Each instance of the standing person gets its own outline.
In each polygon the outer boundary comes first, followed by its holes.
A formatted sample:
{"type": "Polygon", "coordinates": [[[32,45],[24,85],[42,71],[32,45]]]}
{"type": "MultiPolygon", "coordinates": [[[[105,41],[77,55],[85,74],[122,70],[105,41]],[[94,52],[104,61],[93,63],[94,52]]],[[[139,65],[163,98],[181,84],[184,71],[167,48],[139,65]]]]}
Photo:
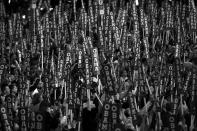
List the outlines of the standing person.
{"type": "Polygon", "coordinates": [[[95,95],[93,95],[93,99],[92,101],[88,101],[88,99],[84,105],[84,107],[82,115],[82,131],[96,131],[97,129],[97,119],[98,107],[99,103],[95,95]]]}
{"type": "Polygon", "coordinates": [[[0,131],[4,131],[11,130],[11,127],[8,119],[9,119],[7,115],[7,110],[5,102],[6,96],[8,96],[10,93],[10,89],[8,85],[6,84],[5,83],[2,87],[2,91],[3,93],[0,100],[0,109],[1,107],[0,112],[0,131]]]}
{"type": "Polygon", "coordinates": [[[60,116],[58,111],[56,110],[51,110],[51,109],[48,103],[47,104],[45,100],[44,102],[42,95],[38,93],[35,93],[33,97],[31,110],[36,114],[36,113],[40,113],[42,114],[44,118],[42,122],[42,131],[47,131],[54,130],[58,127],[59,121],[60,123],[59,118],[60,116]]]}
{"type": "Polygon", "coordinates": [[[2,103],[5,104],[5,100],[6,96],[10,94],[10,90],[9,86],[5,83],[4,85],[3,83],[1,87],[2,91],[2,96],[1,94],[2,103]]]}
{"type": "Polygon", "coordinates": [[[13,84],[9,86],[9,89],[8,88],[7,91],[10,90],[8,95],[6,95],[5,100],[5,106],[7,111],[8,119],[10,122],[11,127],[14,129],[15,124],[14,119],[16,119],[16,113],[17,113],[15,109],[15,105],[16,99],[17,95],[16,97],[17,92],[17,88],[15,84],[13,84]]]}
{"type": "Polygon", "coordinates": [[[18,88],[15,83],[14,83],[11,89],[11,93],[13,100],[12,99],[13,107],[13,117],[14,131],[18,131],[19,130],[19,126],[17,122],[18,117],[17,116],[17,108],[14,107],[17,107],[17,102],[15,102],[19,100],[17,100],[18,98],[18,88]]]}
{"type": "Polygon", "coordinates": [[[119,92],[122,92],[127,91],[130,85],[130,82],[127,71],[128,70],[124,69],[121,74],[120,77],[120,87],[121,85],[119,92]]]}

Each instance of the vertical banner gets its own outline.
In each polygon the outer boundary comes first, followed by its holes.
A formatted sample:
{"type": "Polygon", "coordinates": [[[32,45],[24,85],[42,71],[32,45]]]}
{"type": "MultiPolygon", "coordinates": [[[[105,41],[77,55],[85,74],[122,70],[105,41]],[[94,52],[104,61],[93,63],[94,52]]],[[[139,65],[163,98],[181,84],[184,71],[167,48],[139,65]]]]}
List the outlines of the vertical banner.
{"type": "Polygon", "coordinates": [[[36,129],[36,122],[35,118],[36,120],[36,116],[35,112],[31,112],[30,115],[31,113],[30,117],[29,121],[30,119],[29,130],[31,131],[35,131],[36,129]]]}
{"type": "Polygon", "coordinates": [[[132,73],[133,75],[132,71],[133,73],[132,68],[132,61],[131,57],[127,59],[129,60],[127,62],[128,66],[128,69],[129,73],[128,71],[130,80],[134,80],[133,79],[132,73]]]}
{"type": "Polygon", "coordinates": [[[101,54],[100,52],[101,55],[99,57],[101,62],[102,60],[103,62],[103,56],[102,56],[106,50],[105,49],[104,41],[105,43],[104,38],[106,37],[103,36],[103,32],[101,27],[99,25],[99,36],[100,42],[99,46],[100,50],[101,54]]]}
{"type": "Polygon", "coordinates": [[[94,9],[93,7],[94,11],[94,26],[96,29],[97,31],[98,29],[98,18],[99,8],[98,1],[93,1],[94,5],[94,9]]]}
{"type": "Polygon", "coordinates": [[[43,124],[45,120],[43,114],[39,112],[38,111],[35,115],[35,127],[36,131],[42,131],[44,128],[45,130],[45,128],[44,124],[43,124]]]}
{"type": "Polygon", "coordinates": [[[195,106],[196,100],[196,87],[197,83],[196,80],[197,80],[196,76],[196,72],[193,71],[192,76],[192,80],[191,93],[191,97],[190,110],[191,114],[195,115],[196,109],[196,104],[195,106]]]}
{"type": "MultiPolygon", "coordinates": [[[[93,81],[94,71],[94,67],[92,63],[93,63],[93,57],[89,57],[89,75],[90,79],[89,77],[90,83],[91,85],[93,81]]],[[[91,54],[92,54],[92,53],[91,52],[91,54]]]]}
{"type": "Polygon", "coordinates": [[[104,65],[105,80],[106,84],[106,90],[107,94],[111,95],[115,95],[116,94],[116,90],[114,84],[111,73],[111,69],[110,65],[106,64],[108,65],[104,65]]]}
{"type": "MultiPolygon", "coordinates": [[[[103,36],[101,34],[102,34],[102,31],[104,31],[104,34],[103,32],[104,36],[104,42],[106,47],[106,44],[109,40],[108,36],[109,38],[109,30],[112,30],[110,28],[112,27],[108,24],[111,24],[109,22],[110,16],[108,11],[109,9],[107,6],[107,13],[105,15],[105,25],[103,30],[102,29],[103,28],[99,27],[99,31],[101,31],[101,33],[99,34],[101,38],[102,37],[103,40],[103,36]]],[[[102,39],[100,39],[100,40],[101,40],[102,39]]]]}
{"type": "Polygon", "coordinates": [[[21,131],[25,131],[29,130],[26,128],[28,127],[27,124],[27,111],[25,103],[26,103],[26,97],[25,99],[26,95],[26,91],[25,86],[26,83],[24,83],[23,78],[20,78],[20,91],[19,89],[20,95],[20,102],[19,117],[19,122],[20,120],[19,126],[21,130],[21,131]]]}
{"type": "Polygon", "coordinates": [[[95,48],[93,50],[93,74],[96,76],[100,74],[99,71],[100,71],[99,68],[100,70],[99,65],[99,61],[98,50],[99,49],[95,48]]]}
{"type": "Polygon", "coordinates": [[[169,123],[169,127],[171,131],[176,131],[177,129],[177,118],[176,114],[177,116],[177,111],[179,99],[178,96],[177,91],[176,90],[176,95],[175,93],[173,104],[172,102],[173,107],[171,111],[170,110],[169,123]]]}
{"type": "Polygon", "coordinates": [[[10,124],[8,120],[6,109],[5,107],[1,106],[0,109],[0,116],[2,121],[1,122],[2,126],[5,131],[12,131],[10,125],[10,124]]]}
{"type": "Polygon", "coordinates": [[[181,76],[180,72],[181,74],[180,69],[180,60],[178,59],[176,59],[176,80],[175,84],[177,88],[180,93],[182,92],[182,86],[181,88],[182,82],[181,76]]]}
{"type": "Polygon", "coordinates": [[[120,112],[119,114],[120,110],[119,107],[120,109],[120,105],[116,104],[111,104],[111,115],[112,119],[111,120],[112,126],[111,130],[114,131],[115,130],[115,126],[119,123],[120,123],[119,118],[120,112]]]}
{"type": "Polygon", "coordinates": [[[111,116],[110,117],[111,108],[111,104],[106,102],[103,107],[103,114],[102,118],[101,123],[100,131],[107,131],[111,130],[111,125],[110,122],[111,124],[110,120],[111,116]]]}
{"type": "MultiPolygon", "coordinates": [[[[79,81],[75,79],[73,82],[74,86],[73,93],[73,101],[74,105],[73,103],[74,107],[75,109],[76,107],[76,106],[80,104],[79,100],[77,96],[78,91],[79,87],[79,81]]],[[[75,115],[75,117],[76,117],[76,116],[75,115]]]]}
{"type": "Polygon", "coordinates": [[[188,89],[189,82],[191,78],[192,74],[191,71],[189,71],[186,78],[184,83],[185,83],[183,88],[183,92],[185,95],[188,89]]]}
{"type": "Polygon", "coordinates": [[[99,9],[100,19],[100,23],[99,23],[101,26],[103,31],[104,27],[104,5],[103,0],[99,0],[98,4],[99,2],[99,9]]]}
{"type": "Polygon", "coordinates": [[[135,128],[137,125],[137,118],[138,120],[137,115],[137,111],[135,105],[135,99],[131,92],[129,92],[128,100],[129,100],[130,107],[132,119],[132,121],[135,128]]]}
{"type": "Polygon", "coordinates": [[[73,97],[71,83],[71,65],[70,60],[71,54],[72,53],[68,52],[66,58],[66,74],[65,72],[66,78],[66,83],[67,95],[68,107],[69,109],[73,109],[74,104],[73,101],[73,97]]]}
{"type": "Polygon", "coordinates": [[[28,131],[28,129],[27,126],[28,128],[27,123],[27,119],[28,121],[27,116],[27,109],[25,107],[21,107],[19,110],[19,121],[20,119],[19,123],[20,131],[28,131]]]}
{"type": "Polygon", "coordinates": [[[0,83],[1,83],[3,79],[3,75],[5,66],[3,63],[1,63],[0,68],[0,83]]]}
{"type": "Polygon", "coordinates": [[[31,37],[33,42],[32,45],[31,50],[33,55],[35,53],[36,49],[37,40],[36,25],[36,7],[37,9],[36,4],[36,0],[32,0],[32,11],[31,9],[32,13],[31,26],[32,30],[31,35],[34,37],[31,37]]]}
{"type": "Polygon", "coordinates": [[[83,72],[83,71],[82,68],[83,70],[82,64],[83,66],[83,52],[80,48],[79,50],[78,57],[78,69],[79,77],[81,77],[83,72]]]}
{"type": "Polygon", "coordinates": [[[170,77],[170,87],[171,101],[172,101],[173,94],[174,82],[173,70],[173,68],[174,70],[173,65],[169,65],[170,77]]]}
{"type": "Polygon", "coordinates": [[[90,89],[91,85],[90,87],[91,82],[90,84],[91,81],[89,80],[91,79],[90,75],[90,71],[89,60],[88,56],[85,56],[85,74],[86,78],[85,76],[86,80],[87,89],[90,89]]]}

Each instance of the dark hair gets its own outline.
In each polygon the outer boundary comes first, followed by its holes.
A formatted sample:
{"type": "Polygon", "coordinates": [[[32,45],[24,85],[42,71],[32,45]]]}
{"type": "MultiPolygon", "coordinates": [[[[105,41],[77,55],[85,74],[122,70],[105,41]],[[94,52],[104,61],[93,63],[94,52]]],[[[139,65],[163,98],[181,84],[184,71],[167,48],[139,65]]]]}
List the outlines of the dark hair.
{"type": "Polygon", "coordinates": [[[126,109],[129,108],[129,102],[127,101],[128,102],[123,102],[122,107],[122,108],[126,109]]]}
{"type": "Polygon", "coordinates": [[[123,68],[120,72],[120,76],[123,76],[125,70],[126,71],[128,76],[128,68],[124,67],[126,68],[123,68]]]}
{"type": "Polygon", "coordinates": [[[5,91],[5,87],[9,85],[5,82],[4,81],[1,85],[1,89],[2,93],[5,91]]]}
{"type": "Polygon", "coordinates": [[[124,113],[127,118],[131,116],[131,115],[127,109],[124,113]]]}
{"type": "Polygon", "coordinates": [[[10,90],[13,90],[14,89],[14,85],[9,85],[10,90]]]}
{"type": "Polygon", "coordinates": [[[167,112],[173,111],[172,110],[172,104],[168,103],[167,102],[166,107],[167,112]]]}
{"type": "Polygon", "coordinates": [[[0,96],[0,105],[4,104],[3,103],[2,99],[1,98],[0,96]]]}
{"type": "Polygon", "coordinates": [[[40,96],[42,96],[38,93],[36,93],[35,95],[34,93],[32,100],[32,104],[35,105],[41,102],[40,100],[40,96]]]}

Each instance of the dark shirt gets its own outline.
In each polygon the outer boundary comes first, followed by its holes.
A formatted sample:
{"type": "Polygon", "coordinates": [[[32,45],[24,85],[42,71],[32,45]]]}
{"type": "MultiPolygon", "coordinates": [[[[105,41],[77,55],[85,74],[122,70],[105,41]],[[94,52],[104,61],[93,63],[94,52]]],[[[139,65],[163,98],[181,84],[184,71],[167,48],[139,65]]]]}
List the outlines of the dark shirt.
{"type": "Polygon", "coordinates": [[[96,131],[97,129],[98,124],[97,126],[97,121],[98,105],[98,100],[96,99],[92,102],[95,104],[96,108],[94,108],[90,110],[89,110],[86,108],[83,109],[82,118],[82,130],[85,131],[96,131]]]}

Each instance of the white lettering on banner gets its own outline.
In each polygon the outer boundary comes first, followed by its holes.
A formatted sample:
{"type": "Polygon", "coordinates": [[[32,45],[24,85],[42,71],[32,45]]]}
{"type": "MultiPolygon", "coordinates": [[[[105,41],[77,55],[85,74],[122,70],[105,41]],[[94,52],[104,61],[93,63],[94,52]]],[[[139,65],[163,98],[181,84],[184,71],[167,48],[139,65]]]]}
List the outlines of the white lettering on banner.
{"type": "Polygon", "coordinates": [[[104,116],[108,116],[109,114],[108,110],[107,112],[106,110],[104,113],[104,116]]]}
{"type": "Polygon", "coordinates": [[[31,122],[31,129],[35,129],[35,122],[31,122]]]}
{"type": "Polygon", "coordinates": [[[37,121],[36,125],[36,129],[40,130],[41,128],[42,130],[42,126],[43,116],[41,114],[37,114],[36,117],[36,123],[37,121]]]}
{"type": "Polygon", "coordinates": [[[35,129],[35,114],[36,113],[32,112],[31,117],[32,120],[31,125],[31,129],[35,129]]]}
{"type": "Polygon", "coordinates": [[[98,54],[97,49],[93,49],[94,62],[93,60],[95,71],[99,72],[97,71],[99,71],[98,64],[98,54]]]}
{"type": "Polygon", "coordinates": [[[99,5],[103,5],[103,0],[99,0],[99,5]]]}
{"type": "Polygon", "coordinates": [[[66,63],[67,61],[67,63],[70,62],[70,58],[71,54],[69,53],[67,53],[66,63]]]}
{"type": "Polygon", "coordinates": [[[169,120],[170,122],[174,122],[174,117],[170,117],[169,120]]]}
{"type": "Polygon", "coordinates": [[[106,104],[105,107],[106,110],[109,110],[110,109],[110,105],[108,104],[106,104]]]}
{"type": "Polygon", "coordinates": [[[104,66],[105,74],[106,74],[107,84],[107,88],[109,89],[109,93],[114,93],[112,80],[110,72],[110,68],[108,66],[104,66]]]}
{"type": "Polygon", "coordinates": [[[174,116],[170,116],[169,119],[170,125],[170,129],[173,131],[175,131],[175,121],[174,116]]]}
{"type": "Polygon", "coordinates": [[[101,127],[102,130],[108,130],[108,124],[109,124],[108,120],[110,107],[110,103],[109,105],[108,103],[104,105],[104,112],[103,119],[101,127]]]}
{"type": "Polygon", "coordinates": [[[38,122],[37,124],[37,128],[38,130],[42,129],[42,124],[38,122]]]}
{"type": "Polygon", "coordinates": [[[117,123],[117,113],[112,113],[112,117],[113,119],[112,123],[115,124],[117,123]]]}
{"type": "Polygon", "coordinates": [[[108,118],[104,117],[103,123],[108,123],[108,118]]]}
{"type": "MultiPolygon", "coordinates": [[[[100,41],[101,46],[103,46],[104,45],[103,40],[103,36],[101,27],[99,27],[99,31],[100,41]]],[[[102,47],[101,49],[103,49],[102,47]]]]}
{"type": "Polygon", "coordinates": [[[11,98],[9,96],[7,99],[8,102],[11,102],[11,98]]]}
{"type": "Polygon", "coordinates": [[[100,15],[104,15],[104,9],[103,4],[103,0],[99,0],[100,10],[100,15]]]}
{"type": "Polygon", "coordinates": [[[3,114],[3,118],[6,119],[7,119],[7,115],[5,114],[3,114]]]}
{"type": "Polygon", "coordinates": [[[23,114],[21,117],[22,122],[23,121],[25,121],[25,116],[23,114]]]}
{"type": "MultiPolygon", "coordinates": [[[[90,79],[91,79],[93,75],[92,71],[89,71],[90,79]]],[[[93,68],[91,64],[89,66],[89,70],[93,70],[91,69],[93,68]]]]}
{"type": "Polygon", "coordinates": [[[108,66],[105,66],[104,69],[107,70],[109,69],[108,66]]]}
{"type": "Polygon", "coordinates": [[[22,121],[22,128],[25,128],[26,126],[26,125],[25,121],[22,121]]]}
{"type": "Polygon", "coordinates": [[[142,27],[144,24],[144,14],[143,9],[140,9],[141,21],[142,27]]]}
{"type": "Polygon", "coordinates": [[[82,68],[82,64],[81,66],[82,62],[82,51],[80,49],[79,53],[78,66],[78,68],[82,68]]]}
{"type": "Polygon", "coordinates": [[[89,67],[89,62],[88,64],[89,60],[88,58],[85,59],[86,67],[86,84],[89,85],[90,84],[90,80],[89,67]]]}
{"type": "Polygon", "coordinates": [[[7,131],[11,131],[11,129],[7,119],[6,110],[4,107],[1,107],[1,110],[0,110],[3,118],[2,118],[4,122],[4,125],[7,131]]]}
{"type": "Polygon", "coordinates": [[[1,65],[0,69],[1,68],[2,71],[4,69],[4,65],[1,65]]]}
{"type": "Polygon", "coordinates": [[[9,126],[8,120],[3,119],[5,120],[5,125],[6,127],[9,126]]]}
{"type": "Polygon", "coordinates": [[[175,101],[174,106],[174,107],[175,112],[178,105],[178,101],[179,101],[177,97],[176,96],[174,103],[175,101]]]}
{"type": "Polygon", "coordinates": [[[102,130],[107,130],[108,128],[108,124],[102,124],[102,130]]]}
{"type": "Polygon", "coordinates": [[[20,115],[21,123],[21,130],[27,131],[25,130],[27,130],[26,127],[27,129],[26,122],[26,118],[25,113],[26,115],[26,110],[25,109],[21,109],[20,112],[21,117],[20,115]]]}
{"type": "Polygon", "coordinates": [[[62,71],[63,63],[63,59],[61,57],[60,63],[60,67],[59,76],[61,79],[62,75],[62,71]]]}
{"type": "Polygon", "coordinates": [[[6,111],[6,110],[3,106],[1,109],[1,113],[5,113],[6,111]]]}
{"type": "Polygon", "coordinates": [[[32,117],[31,117],[34,122],[35,120],[35,112],[32,112],[31,116],[32,114],[32,117]]]}
{"type": "Polygon", "coordinates": [[[20,111],[21,115],[24,115],[26,113],[25,110],[26,109],[21,109],[20,111]]]}
{"type": "Polygon", "coordinates": [[[137,123],[136,124],[137,120],[137,112],[135,106],[134,99],[131,92],[130,93],[129,98],[130,104],[130,108],[132,116],[133,124],[136,125],[137,123]]]}
{"type": "Polygon", "coordinates": [[[43,120],[43,116],[39,114],[36,116],[37,121],[41,122],[43,120]]]}
{"type": "Polygon", "coordinates": [[[117,106],[113,105],[112,107],[112,111],[115,112],[117,111],[117,106]]]}
{"type": "Polygon", "coordinates": [[[117,124],[117,120],[118,116],[117,111],[118,110],[116,105],[112,105],[111,109],[112,111],[112,122],[113,124],[117,124]]]}

